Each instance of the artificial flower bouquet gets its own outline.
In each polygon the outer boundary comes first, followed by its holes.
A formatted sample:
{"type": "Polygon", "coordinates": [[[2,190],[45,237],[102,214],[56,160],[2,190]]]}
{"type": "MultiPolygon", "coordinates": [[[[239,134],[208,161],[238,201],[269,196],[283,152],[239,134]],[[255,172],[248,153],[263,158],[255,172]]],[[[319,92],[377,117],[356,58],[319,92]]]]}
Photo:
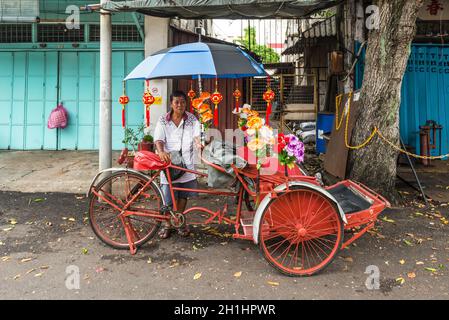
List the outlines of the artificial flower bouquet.
{"type": "Polygon", "coordinates": [[[197,98],[192,101],[192,105],[198,114],[200,123],[203,124],[205,130],[206,130],[210,127],[210,123],[213,118],[213,114],[210,105],[205,102],[209,99],[210,99],[210,93],[206,92],[202,92],[199,98],[197,98]]]}

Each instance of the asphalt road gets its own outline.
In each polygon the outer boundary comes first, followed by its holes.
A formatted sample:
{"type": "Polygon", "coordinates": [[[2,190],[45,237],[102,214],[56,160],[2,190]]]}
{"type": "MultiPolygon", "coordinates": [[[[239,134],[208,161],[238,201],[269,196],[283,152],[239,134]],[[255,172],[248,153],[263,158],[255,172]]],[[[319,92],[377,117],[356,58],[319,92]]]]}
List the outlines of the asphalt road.
{"type": "MultiPolygon", "coordinates": [[[[445,224],[448,217],[448,207],[444,206],[425,211],[418,207],[390,210],[382,215],[375,232],[364,236],[348,249],[343,250],[330,266],[319,275],[307,278],[286,277],[275,270],[265,261],[257,246],[250,242],[228,238],[226,233],[232,231],[228,226],[213,227],[206,230],[202,227],[195,228],[190,238],[173,237],[167,240],[156,239],[142,247],[134,257],[127,251],[119,251],[106,246],[95,237],[86,218],[87,202],[83,195],[56,193],[32,193],[0,192],[0,299],[7,299],[370,299],[449,299],[449,225],[445,224]],[[365,284],[368,276],[365,272],[369,266],[376,266],[380,273],[380,289],[369,290],[365,284]],[[79,270],[79,289],[77,278],[79,270]]],[[[220,199],[196,200],[212,208],[221,204],[220,199]]]]}

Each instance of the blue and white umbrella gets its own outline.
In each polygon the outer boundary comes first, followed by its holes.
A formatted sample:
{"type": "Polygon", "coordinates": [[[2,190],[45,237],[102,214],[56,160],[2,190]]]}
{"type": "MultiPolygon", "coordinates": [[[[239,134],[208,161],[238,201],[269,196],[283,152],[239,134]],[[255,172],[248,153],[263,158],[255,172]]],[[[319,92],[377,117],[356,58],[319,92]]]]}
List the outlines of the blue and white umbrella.
{"type": "Polygon", "coordinates": [[[213,43],[196,42],[181,45],[161,50],[148,57],[137,66],[124,80],[131,80],[138,79],[143,80],[169,78],[184,78],[188,77],[193,78],[238,78],[258,76],[265,76],[267,75],[262,65],[256,61],[238,46],[213,43]]]}

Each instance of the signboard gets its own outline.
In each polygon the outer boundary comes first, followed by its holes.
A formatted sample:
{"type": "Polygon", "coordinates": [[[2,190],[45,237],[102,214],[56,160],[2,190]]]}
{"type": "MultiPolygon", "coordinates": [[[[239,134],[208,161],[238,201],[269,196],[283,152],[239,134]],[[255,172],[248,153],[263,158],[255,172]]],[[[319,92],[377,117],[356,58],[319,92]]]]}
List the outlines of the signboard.
{"type": "Polygon", "coordinates": [[[19,23],[24,22],[35,22],[37,17],[39,16],[39,0],[17,0],[13,1],[9,0],[0,0],[0,22],[15,22],[19,23]]]}
{"type": "Polygon", "coordinates": [[[418,15],[418,18],[422,20],[449,20],[449,0],[425,0],[423,6],[422,6],[418,15]]]}

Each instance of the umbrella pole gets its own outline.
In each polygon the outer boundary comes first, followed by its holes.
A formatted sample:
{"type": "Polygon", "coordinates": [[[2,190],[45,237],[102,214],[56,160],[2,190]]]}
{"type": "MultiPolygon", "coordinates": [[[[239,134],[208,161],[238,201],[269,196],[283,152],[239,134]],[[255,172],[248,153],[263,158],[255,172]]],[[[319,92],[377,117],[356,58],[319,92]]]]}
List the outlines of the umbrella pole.
{"type": "MultiPolygon", "coordinates": [[[[204,131],[204,126],[205,125],[201,124],[201,138],[200,136],[201,143],[204,147],[205,143],[205,138],[204,134],[205,130],[204,131]]],[[[199,96],[201,96],[202,92],[201,75],[198,75],[198,82],[199,92],[199,96]]]]}

